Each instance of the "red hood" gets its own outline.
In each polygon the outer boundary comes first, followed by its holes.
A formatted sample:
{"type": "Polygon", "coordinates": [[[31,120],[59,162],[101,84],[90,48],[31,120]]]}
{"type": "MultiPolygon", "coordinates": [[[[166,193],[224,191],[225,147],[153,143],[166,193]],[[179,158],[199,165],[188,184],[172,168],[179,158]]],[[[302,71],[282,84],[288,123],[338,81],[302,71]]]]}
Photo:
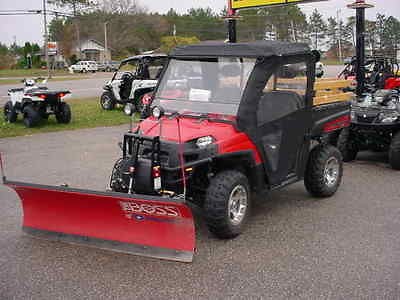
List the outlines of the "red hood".
{"type": "MultiPolygon", "coordinates": [[[[201,120],[194,118],[180,117],[180,124],[181,142],[187,142],[205,136],[212,136],[218,141],[228,138],[233,135],[238,133],[232,124],[226,123],[216,122],[205,120],[201,120]]],[[[161,121],[161,139],[170,141],[179,142],[177,118],[170,119],[164,116],[161,121]]],[[[160,133],[160,126],[155,119],[150,117],[140,123],[140,129],[143,135],[148,136],[158,136],[160,133]]]]}

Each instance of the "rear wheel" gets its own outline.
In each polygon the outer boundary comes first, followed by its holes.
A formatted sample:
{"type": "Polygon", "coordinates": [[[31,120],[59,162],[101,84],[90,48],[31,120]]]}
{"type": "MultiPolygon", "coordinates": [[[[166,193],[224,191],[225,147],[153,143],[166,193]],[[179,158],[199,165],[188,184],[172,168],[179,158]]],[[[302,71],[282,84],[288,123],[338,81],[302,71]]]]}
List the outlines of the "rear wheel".
{"type": "Polygon", "coordinates": [[[400,132],[399,132],[393,136],[389,151],[389,162],[392,168],[396,170],[400,170],[400,132]]]}
{"type": "Polygon", "coordinates": [[[313,149],[310,154],[305,174],[304,183],[307,190],[310,194],[316,197],[328,197],[334,195],[341,183],[343,168],[342,157],[340,151],[336,148],[330,145],[320,145],[313,149]]]}
{"type": "Polygon", "coordinates": [[[70,123],[71,119],[71,111],[70,107],[67,103],[63,102],[61,102],[55,115],[58,123],[62,123],[66,124],[70,123]]]}
{"type": "Polygon", "coordinates": [[[36,126],[39,122],[40,120],[40,116],[38,112],[34,109],[32,105],[26,105],[23,110],[24,122],[25,126],[29,128],[32,127],[36,126]]]}
{"type": "Polygon", "coordinates": [[[11,101],[7,101],[4,107],[4,117],[6,122],[8,122],[12,123],[16,122],[17,118],[17,112],[16,112],[14,107],[11,101]]]}
{"type": "Polygon", "coordinates": [[[100,99],[100,103],[101,107],[105,110],[113,110],[115,106],[115,102],[113,98],[113,96],[110,91],[105,91],[102,95],[100,99]]]}
{"type": "Polygon", "coordinates": [[[224,239],[234,238],[241,233],[250,213],[250,189],[247,177],[241,172],[233,170],[219,172],[215,177],[210,180],[210,184],[207,191],[204,203],[204,210],[206,222],[210,231],[218,237],[224,239]]]}
{"type": "Polygon", "coordinates": [[[350,129],[348,128],[344,128],[339,135],[337,143],[337,147],[341,153],[343,158],[344,163],[345,162],[349,162],[355,160],[358,152],[358,148],[356,144],[352,138],[351,139],[350,129]]]}

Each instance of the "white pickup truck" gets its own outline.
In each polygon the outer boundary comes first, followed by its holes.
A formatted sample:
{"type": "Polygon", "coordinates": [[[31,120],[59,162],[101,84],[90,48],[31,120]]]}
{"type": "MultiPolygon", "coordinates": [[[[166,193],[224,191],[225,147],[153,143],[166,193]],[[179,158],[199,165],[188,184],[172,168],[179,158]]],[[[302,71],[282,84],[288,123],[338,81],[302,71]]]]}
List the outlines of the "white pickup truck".
{"type": "Polygon", "coordinates": [[[82,73],[91,72],[95,73],[94,72],[98,71],[98,66],[96,62],[94,61],[81,61],[71,66],[70,69],[74,72],[80,72],[82,73]]]}

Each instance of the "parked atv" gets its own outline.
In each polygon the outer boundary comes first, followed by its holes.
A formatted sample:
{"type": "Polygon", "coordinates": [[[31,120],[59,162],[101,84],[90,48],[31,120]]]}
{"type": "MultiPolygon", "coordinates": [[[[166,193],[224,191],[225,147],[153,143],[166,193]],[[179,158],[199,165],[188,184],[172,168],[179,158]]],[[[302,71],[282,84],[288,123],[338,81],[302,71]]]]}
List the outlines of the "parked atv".
{"type": "Polygon", "coordinates": [[[371,87],[369,92],[365,93],[363,97],[353,102],[351,116],[351,126],[347,129],[343,130],[338,139],[338,147],[342,153],[344,161],[351,161],[355,159],[359,151],[368,150],[383,152],[388,151],[389,155],[389,163],[395,169],[400,170],[400,94],[398,90],[380,90],[374,91],[371,87]]]}
{"type": "Polygon", "coordinates": [[[54,91],[50,90],[46,87],[36,85],[36,81],[33,79],[24,79],[23,82],[25,86],[24,88],[19,88],[11,89],[7,92],[11,99],[4,105],[4,116],[6,121],[12,123],[17,121],[18,114],[22,114],[24,123],[26,127],[33,127],[39,123],[41,119],[48,119],[49,115],[54,114],[58,123],[69,123],[71,119],[71,110],[69,105],[61,99],[71,92],[67,90],[54,91]]]}
{"type": "Polygon", "coordinates": [[[133,114],[135,111],[142,112],[143,106],[142,98],[145,94],[154,91],[166,60],[167,56],[163,54],[149,54],[131,57],[122,61],[118,69],[114,74],[113,78],[104,86],[104,91],[101,97],[100,102],[101,107],[106,110],[113,110],[116,104],[124,105],[124,112],[129,115],[133,114]]]}
{"type": "MultiPolygon", "coordinates": [[[[375,89],[400,89],[399,65],[396,59],[387,57],[377,56],[372,57],[367,57],[365,61],[364,68],[366,72],[366,84],[371,86],[375,89]]],[[[345,67],[337,77],[340,78],[352,80],[356,81],[356,65],[357,61],[355,57],[353,57],[345,63],[345,67]]]]}
{"type": "Polygon", "coordinates": [[[329,142],[350,123],[350,104],[339,100],[319,105],[314,105],[315,56],[307,45],[282,42],[262,41],[251,43],[206,43],[178,48],[173,51],[155,92],[152,104],[152,115],[124,136],[121,159],[116,163],[112,173],[110,185],[113,192],[98,192],[79,190],[66,187],[53,187],[5,180],[5,184],[14,189],[22,199],[24,211],[24,231],[37,236],[147,256],[188,262],[192,261],[195,247],[195,229],[189,201],[201,207],[210,231],[220,238],[233,238],[241,233],[249,217],[254,193],[275,190],[304,179],[305,186],[312,196],[331,197],[340,186],[343,171],[341,152],[329,142]],[[288,64],[303,64],[306,68],[304,73],[292,78],[283,77],[282,68],[288,64]]]}

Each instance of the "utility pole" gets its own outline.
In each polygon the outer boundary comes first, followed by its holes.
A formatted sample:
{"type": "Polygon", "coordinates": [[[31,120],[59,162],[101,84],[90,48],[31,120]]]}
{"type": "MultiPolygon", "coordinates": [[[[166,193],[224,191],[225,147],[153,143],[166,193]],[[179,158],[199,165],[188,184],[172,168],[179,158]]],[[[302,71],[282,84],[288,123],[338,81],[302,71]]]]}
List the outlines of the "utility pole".
{"type": "Polygon", "coordinates": [[[47,22],[47,18],[46,1],[48,0],[43,0],[43,9],[44,27],[44,48],[45,56],[47,71],[48,78],[51,78],[50,64],[49,60],[48,49],[48,39],[47,22]]]}
{"type": "Polygon", "coordinates": [[[343,60],[342,50],[341,37],[341,31],[342,33],[341,25],[341,20],[339,16],[341,9],[338,9],[337,12],[338,31],[338,47],[339,61],[342,62],[343,60]]]}
{"type": "MultiPolygon", "coordinates": [[[[106,56],[108,53],[108,48],[107,33],[107,24],[110,22],[106,21],[108,22],[104,22],[104,35],[105,51],[106,56]]],[[[108,60],[108,57],[107,58],[108,60]]]]}
{"type": "Polygon", "coordinates": [[[355,2],[348,5],[348,8],[356,10],[356,73],[357,87],[356,91],[358,97],[361,97],[364,91],[365,81],[365,67],[364,69],[365,61],[365,9],[374,7],[375,6],[365,3],[365,0],[355,0],[355,2]]]}
{"type": "Polygon", "coordinates": [[[77,34],[78,48],[79,53],[78,54],[78,58],[80,61],[82,51],[81,46],[80,31],[79,27],[79,23],[77,19],[77,1],[73,1],[72,5],[73,9],[74,23],[76,30],[77,34]]]}

